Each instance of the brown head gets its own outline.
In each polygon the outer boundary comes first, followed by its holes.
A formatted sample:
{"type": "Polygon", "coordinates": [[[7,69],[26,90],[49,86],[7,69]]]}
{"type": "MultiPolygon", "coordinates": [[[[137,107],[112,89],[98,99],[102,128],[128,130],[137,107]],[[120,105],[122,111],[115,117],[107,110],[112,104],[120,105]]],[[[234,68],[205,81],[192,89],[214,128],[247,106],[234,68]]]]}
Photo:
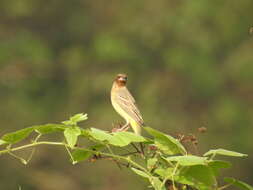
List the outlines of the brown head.
{"type": "Polygon", "coordinates": [[[116,84],[121,87],[126,85],[127,81],[127,75],[125,74],[118,74],[115,79],[116,84]]]}

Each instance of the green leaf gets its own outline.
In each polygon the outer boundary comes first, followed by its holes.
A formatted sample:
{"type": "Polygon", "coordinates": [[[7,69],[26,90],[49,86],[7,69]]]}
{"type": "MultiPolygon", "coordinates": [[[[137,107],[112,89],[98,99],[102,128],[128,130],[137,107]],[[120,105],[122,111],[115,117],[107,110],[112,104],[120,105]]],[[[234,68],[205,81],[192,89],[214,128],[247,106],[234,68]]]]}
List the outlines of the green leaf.
{"type": "Polygon", "coordinates": [[[0,140],[0,145],[8,144],[7,143],[7,142],[1,139],[0,140]]]}
{"type": "Polygon", "coordinates": [[[230,168],[231,166],[232,165],[228,162],[217,160],[213,160],[208,162],[208,166],[210,166],[210,167],[213,171],[216,177],[217,176],[218,176],[220,172],[220,169],[226,168],[230,168]]]}
{"type": "Polygon", "coordinates": [[[166,190],[165,186],[163,185],[162,184],[162,183],[158,177],[151,177],[150,179],[149,177],[151,185],[153,186],[155,190],[166,190]]]}
{"type": "Polygon", "coordinates": [[[162,151],[167,154],[173,155],[176,154],[180,153],[182,154],[186,154],[186,151],[182,144],[176,139],[171,136],[165,134],[149,127],[145,127],[145,129],[148,133],[154,137],[154,140],[157,147],[162,151]]]}
{"type": "Polygon", "coordinates": [[[197,182],[192,178],[186,177],[182,175],[181,176],[179,172],[179,175],[174,176],[174,178],[173,179],[177,182],[182,184],[189,185],[196,187],[198,187],[198,185],[194,184],[197,182]]]}
{"type": "Polygon", "coordinates": [[[151,158],[147,160],[147,168],[150,170],[154,169],[158,160],[156,159],[158,158],[151,158]]]}
{"type": "Polygon", "coordinates": [[[110,135],[107,131],[99,130],[101,129],[91,128],[91,130],[90,135],[95,139],[99,141],[103,141],[107,140],[108,141],[112,139],[112,135],[110,135]]]}
{"type": "Polygon", "coordinates": [[[206,189],[210,190],[215,189],[214,187],[216,183],[216,179],[214,174],[211,168],[205,165],[192,165],[194,166],[189,166],[184,169],[181,171],[180,172],[179,176],[182,176],[185,181],[189,183],[190,182],[194,184],[194,186],[200,189],[206,189]]]}
{"type": "Polygon", "coordinates": [[[78,137],[81,133],[81,129],[80,131],[79,127],[75,126],[77,127],[70,127],[65,129],[64,131],[64,135],[69,146],[72,148],[74,147],[77,141],[78,137]]]}
{"type": "Polygon", "coordinates": [[[122,138],[119,136],[111,136],[113,137],[109,140],[109,144],[116,146],[122,147],[126,146],[131,142],[129,140],[122,138]]]}
{"type": "Polygon", "coordinates": [[[149,138],[145,137],[145,142],[144,140],[143,144],[151,145],[154,144],[154,140],[149,138]]]}
{"type": "Polygon", "coordinates": [[[88,118],[87,114],[80,113],[78,114],[73,115],[75,116],[70,117],[70,120],[77,123],[88,119],[88,118]]]}
{"type": "MultiPolygon", "coordinates": [[[[74,164],[78,162],[86,160],[91,157],[94,153],[91,152],[87,150],[78,149],[76,150],[75,150],[71,153],[74,161],[74,164]]],[[[106,147],[104,146],[106,145],[101,144],[97,144],[92,146],[91,146],[87,149],[94,151],[98,151],[106,147]]]]}
{"type": "Polygon", "coordinates": [[[98,151],[104,149],[106,146],[103,144],[95,144],[97,145],[90,146],[89,149],[94,151],[98,151]]]}
{"type": "Polygon", "coordinates": [[[236,157],[246,157],[247,155],[248,154],[244,154],[236,152],[223,149],[213,149],[215,150],[210,150],[204,154],[204,156],[217,155],[231,156],[236,157]]]}
{"type": "Polygon", "coordinates": [[[66,121],[61,122],[66,125],[77,125],[77,123],[88,119],[87,114],[80,113],[78,114],[73,115],[75,116],[70,117],[70,119],[66,121]]]}
{"type": "Polygon", "coordinates": [[[165,159],[169,162],[173,162],[174,161],[178,163],[180,165],[185,166],[202,165],[206,165],[207,163],[207,157],[201,157],[190,155],[186,156],[172,156],[165,159]]]}
{"type": "Polygon", "coordinates": [[[176,161],[184,167],[180,167],[180,170],[175,170],[175,168],[171,167],[164,169],[165,168],[160,168],[155,170],[155,173],[159,175],[163,178],[168,178],[166,179],[174,180],[179,183],[193,186],[199,189],[205,189],[210,190],[214,189],[212,187],[214,183],[215,185],[215,177],[212,170],[207,166],[201,164],[206,164],[207,162],[206,158],[201,157],[197,158],[192,156],[180,156],[173,156],[170,161],[176,161]]]}
{"type": "Polygon", "coordinates": [[[92,154],[91,152],[84,150],[78,150],[80,149],[76,150],[71,153],[74,161],[77,162],[83,161],[89,159],[92,154]]]}
{"type": "Polygon", "coordinates": [[[81,129],[81,136],[85,137],[89,137],[90,135],[90,130],[86,129],[79,128],[81,129]]]}
{"type": "Polygon", "coordinates": [[[235,186],[241,189],[246,190],[253,190],[253,187],[250,185],[246,183],[239,180],[237,180],[233,178],[227,178],[229,177],[225,178],[224,177],[224,181],[228,183],[230,183],[235,186]]]}
{"type": "Polygon", "coordinates": [[[65,128],[66,130],[66,126],[65,126],[61,124],[47,124],[45,125],[41,125],[33,126],[36,132],[43,134],[45,134],[57,132],[64,131],[65,128]]]}
{"type": "Polygon", "coordinates": [[[115,146],[119,146],[121,147],[126,146],[131,143],[134,142],[144,142],[146,141],[144,137],[140,136],[130,132],[115,132],[117,133],[113,133],[113,135],[111,139],[109,139],[109,143],[115,146]]]}
{"type": "Polygon", "coordinates": [[[24,139],[30,135],[34,129],[33,127],[27,127],[29,128],[25,128],[17,131],[16,132],[8,133],[4,135],[3,135],[1,139],[7,143],[12,144],[16,143],[24,139]]]}
{"type": "Polygon", "coordinates": [[[212,190],[212,186],[215,182],[215,178],[213,174],[211,169],[204,165],[195,165],[193,166],[188,166],[175,171],[175,168],[171,167],[167,168],[160,168],[155,170],[155,173],[165,179],[173,180],[176,182],[183,184],[190,185],[199,189],[205,189],[212,190]],[[197,173],[194,172],[199,172],[197,173]]]}
{"type": "Polygon", "coordinates": [[[159,168],[154,171],[154,172],[164,178],[171,179],[174,169],[175,168],[170,167],[165,169],[163,168],[159,168]]]}
{"type": "Polygon", "coordinates": [[[128,132],[116,132],[118,133],[113,133],[114,136],[121,137],[122,139],[126,139],[130,141],[131,142],[145,142],[146,140],[145,138],[139,135],[134,134],[136,133],[128,132]]]}
{"type": "Polygon", "coordinates": [[[170,180],[172,180],[172,179],[177,182],[183,184],[191,185],[194,186],[194,182],[190,179],[187,179],[184,175],[183,177],[183,173],[182,175],[177,171],[176,171],[174,176],[173,177],[174,169],[175,168],[170,167],[165,169],[160,168],[155,170],[155,173],[159,175],[164,178],[166,178],[170,180]]]}
{"type": "Polygon", "coordinates": [[[126,146],[132,142],[145,142],[146,140],[144,137],[133,134],[135,133],[127,132],[119,132],[111,134],[106,131],[100,130],[101,129],[91,128],[90,135],[91,136],[95,139],[101,141],[108,141],[108,143],[115,146],[119,146],[121,147],[126,146]]]}
{"type": "Polygon", "coordinates": [[[135,173],[145,178],[149,178],[150,176],[146,173],[138,169],[132,168],[131,168],[135,173]]]}

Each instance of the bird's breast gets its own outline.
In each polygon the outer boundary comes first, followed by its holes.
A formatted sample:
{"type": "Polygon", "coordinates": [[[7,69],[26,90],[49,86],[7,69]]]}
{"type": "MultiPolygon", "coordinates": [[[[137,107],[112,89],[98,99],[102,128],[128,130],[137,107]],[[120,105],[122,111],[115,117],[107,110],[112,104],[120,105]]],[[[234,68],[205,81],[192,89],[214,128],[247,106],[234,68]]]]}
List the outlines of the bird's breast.
{"type": "Polygon", "coordinates": [[[112,105],[118,114],[124,118],[127,122],[129,122],[131,118],[129,118],[129,116],[120,106],[115,99],[117,98],[113,93],[111,96],[111,101],[112,105]]]}

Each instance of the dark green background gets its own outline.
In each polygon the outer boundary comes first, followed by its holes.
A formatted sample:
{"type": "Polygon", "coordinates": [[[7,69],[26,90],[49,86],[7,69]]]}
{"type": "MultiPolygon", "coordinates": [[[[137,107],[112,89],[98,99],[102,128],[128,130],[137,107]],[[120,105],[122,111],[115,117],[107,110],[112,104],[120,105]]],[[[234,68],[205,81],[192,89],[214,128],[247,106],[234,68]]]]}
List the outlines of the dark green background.
{"type": "MultiPolygon", "coordinates": [[[[253,35],[248,34],[253,22],[253,0],[247,0],[205,0],[201,1],[185,0],[130,0],[126,1],[114,0],[103,1],[99,0],[82,1],[72,0],[1,0],[0,9],[0,135],[35,124],[41,124],[65,120],[71,115],[81,112],[89,113],[89,120],[81,125],[85,127],[95,127],[108,130],[112,128],[112,123],[122,121],[111,106],[109,95],[112,81],[117,73],[127,73],[129,77],[128,87],[136,99],[145,121],[148,125],[170,134],[181,133],[196,133],[197,128],[204,126],[209,130],[199,138],[199,149],[202,154],[211,148],[224,148],[250,154],[248,159],[232,159],[235,168],[226,171],[226,176],[234,176],[253,185],[253,142],[252,138],[253,132],[253,35]]],[[[17,190],[19,185],[25,190],[111,190],[146,189],[147,184],[139,177],[126,170],[120,171],[114,164],[107,161],[99,161],[94,164],[84,163],[72,166],[63,148],[39,147],[30,164],[25,166],[7,155],[0,157],[0,190],[17,190]]]]}

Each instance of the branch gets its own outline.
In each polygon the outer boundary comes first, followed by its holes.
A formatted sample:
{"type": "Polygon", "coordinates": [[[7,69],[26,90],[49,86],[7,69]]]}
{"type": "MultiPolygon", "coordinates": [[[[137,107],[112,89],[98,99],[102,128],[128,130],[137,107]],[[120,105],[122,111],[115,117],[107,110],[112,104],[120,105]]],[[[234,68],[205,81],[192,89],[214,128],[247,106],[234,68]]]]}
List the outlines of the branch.
{"type": "MultiPolygon", "coordinates": [[[[94,154],[98,154],[110,157],[121,160],[123,160],[136,167],[137,168],[138,168],[146,173],[150,176],[152,176],[148,171],[148,170],[132,160],[131,159],[131,158],[118,155],[117,155],[110,153],[101,152],[84,148],[80,147],[72,147],[73,150],[74,149],[83,150],[94,154]]],[[[33,147],[41,145],[50,145],[63,146],[69,148],[71,148],[68,144],[61,142],[54,142],[44,141],[40,141],[38,142],[34,142],[30,144],[28,144],[18,147],[6,149],[0,151],[0,155],[16,151],[33,147]]]]}

